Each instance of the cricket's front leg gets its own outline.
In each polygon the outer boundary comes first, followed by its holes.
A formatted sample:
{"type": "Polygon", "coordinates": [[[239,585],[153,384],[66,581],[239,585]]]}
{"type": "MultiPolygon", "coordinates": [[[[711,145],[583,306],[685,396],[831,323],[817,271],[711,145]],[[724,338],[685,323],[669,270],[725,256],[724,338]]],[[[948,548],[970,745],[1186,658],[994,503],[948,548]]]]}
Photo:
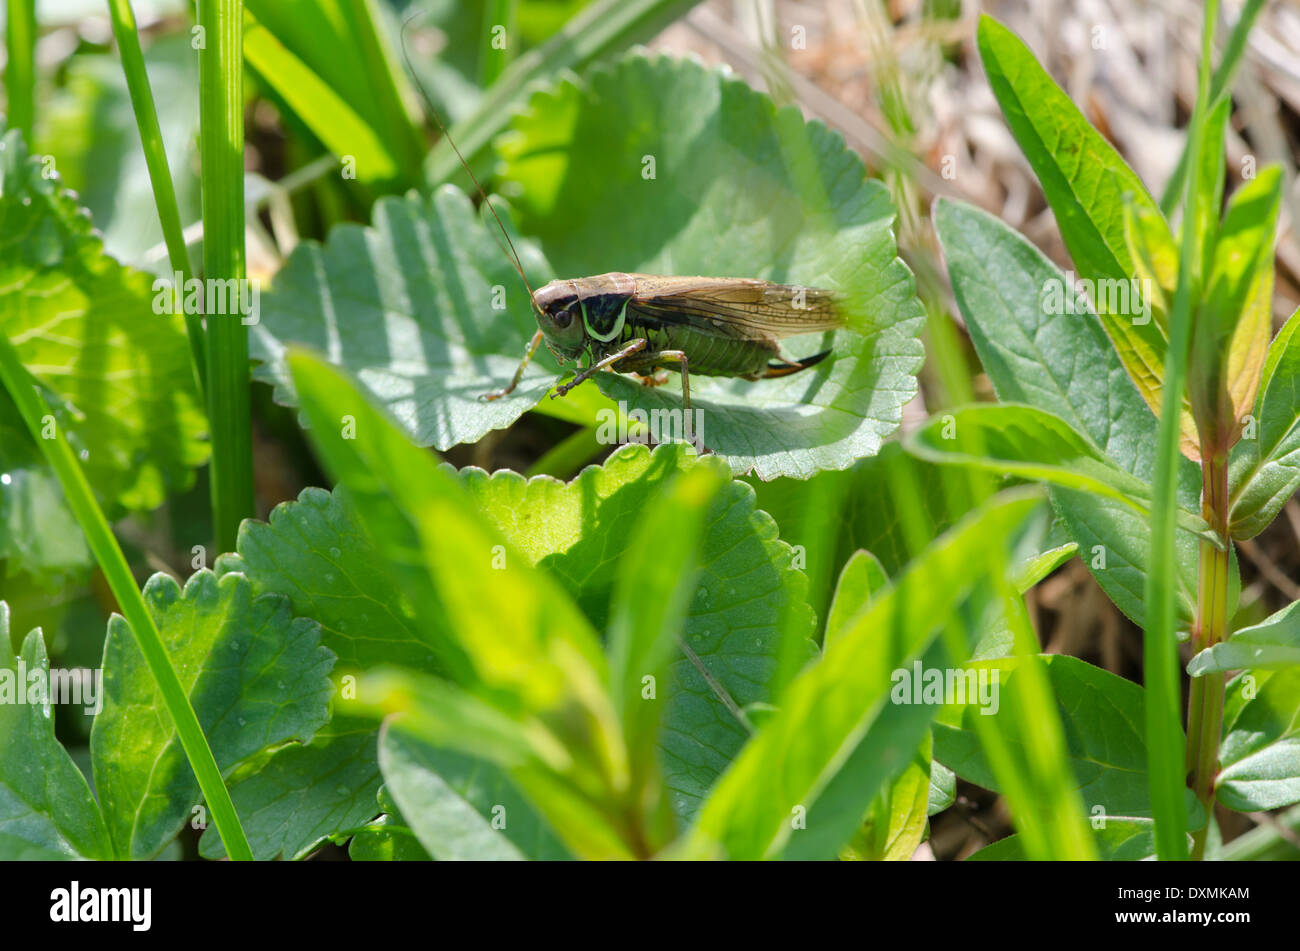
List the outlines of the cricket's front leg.
{"type": "Polygon", "coordinates": [[[543,339],[543,332],[539,329],[530,340],[523,357],[509,385],[502,389],[482,394],[478,397],[482,401],[492,401],[503,397],[512,392],[518,385],[526,368],[543,339]]]}
{"type": "Polygon", "coordinates": [[[602,358],[588,367],[580,371],[571,381],[556,388],[555,392],[551,394],[552,399],[563,395],[599,371],[644,349],[647,344],[646,338],[638,338],[633,340],[623,348],[602,358]]]}

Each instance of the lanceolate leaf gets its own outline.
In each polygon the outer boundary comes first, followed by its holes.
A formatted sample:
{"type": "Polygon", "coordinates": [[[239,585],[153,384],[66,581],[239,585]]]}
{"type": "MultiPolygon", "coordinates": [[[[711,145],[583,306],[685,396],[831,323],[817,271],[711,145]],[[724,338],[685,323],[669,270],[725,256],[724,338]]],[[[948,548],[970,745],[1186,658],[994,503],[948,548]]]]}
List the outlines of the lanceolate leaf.
{"type": "MultiPolygon", "coordinates": [[[[977,405],[955,410],[934,419],[910,435],[906,444],[914,452],[931,461],[962,463],[1104,496],[1144,511],[1151,505],[1151,487],[1106,458],[1099,449],[1060,418],[1029,406],[1004,403],[995,405],[977,405]]],[[[1210,530],[1201,517],[1181,509],[1179,516],[1182,528],[1210,538],[1210,530]]]]}
{"type": "MultiPolygon", "coordinates": [[[[219,580],[206,569],[192,576],[183,590],[167,575],[157,574],[145,585],[144,596],[223,775],[265,749],[295,740],[307,743],[327,720],[333,654],[319,646],[319,627],[310,620],[292,618],[288,600],[273,595],[253,599],[247,579],[234,573],[219,580]]],[[[155,682],[124,619],[113,616],[104,650],[104,709],[95,720],[91,741],[95,786],[109,824],[116,854],[123,858],[152,858],[175,836],[199,800],[199,787],[185,758],[155,682]]]]}
{"type": "Polygon", "coordinates": [[[1247,429],[1233,450],[1230,468],[1230,492],[1231,498],[1230,533],[1235,538],[1251,538],[1265,528],[1300,485],[1300,313],[1299,309],[1280,330],[1270,346],[1266,356],[1255,409],[1256,426],[1247,429]]]}
{"type": "Polygon", "coordinates": [[[1268,166],[1233,195],[1219,230],[1203,299],[1196,311],[1188,385],[1201,430],[1226,445],[1245,423],[1244,417],[1253,410],[1270,335],[1275,227],[1281,201],[1281,169],[1268,166]]]}
{"type": "Polygon", "coordinates": [[[30,632],[16,656],[11,647],[8,605],[0,600],[0,860],[105,859],[113,857],[107,826],[84,777],[55,736],[50,695],[44,690],[32,694],[29,677],[36,672],[48,686],[49,664],[40,630],[30,632]]]}
{"type": "Polygon", "coordinates": [[[1240,811],[1261,811],[1284,807],[1300,801],[1300,667],[1291,666],[1283,670],[1258,672],[1252,671],[1234,680],[1228,687],[1224,715],[1224,737],[1221,749],[1221,768],[1216,781],[1219,800],[1226,807],[1240,811]]]}
{"type": "Polygon", "coordinates": [[[388,791],[419,841],[435,860],[556,860],[570,857],[557,838],[499,768],[453,752],[435,748],[391,724],[381,733],[380,758],[388,791]]]}
{"type": "Polygon", "coordinates": [[[1258,624],[1238,630],[1227,640],[1207,648],[1192,658],[1187,668],[1190,675],[1199,676],[1209,673],[1235,670],[1276,668],[1300,665],[1300,602],[1295,602],[1258,624]]]}
{"type": "MultiPolygon", "coordinates": [[[[1157,421],[1128,376],[1116,352],[1088,307],[1074,314],[1045,306],[1044,289],[1065,279],[1061,272],[1024,238],[993,217],[964,203],[942,200],[936,203],[934,215],[954,291],[977,351],[1000,400],[1028,404],[1059,417],[1098,446],[1109,460],[1146,483],[1151,479],[1157,421]]],[[[1139,624],[1144,622],[1143,589],[1149,546],[1148,520],[1125,503],[1059,487],[1052,492],[1053,504],[1084,560],[1112,601],[1139,624]]],[[[1193,617],[1197,584],[1197,541],[1187,532],[1178,533],[1180,609],[1185,624],[1193,617]]],[[[1179,503],[1187,511],[1197,510],[1201,488],[1199,470],[1190,460],[1181,459],[1179,474],[1179,503]]]]}
{"type": "Polygon", "coordinates": [[[637,847],[611,822],[609,798],[629,791],[626,752],[607,692],[607,664],[594,632],[577,607],[547,574],[534,570],[477,511],[453,477],[415,445],[343,375],[319,359],[300,353],[290,359],[316,446],[335,477],[345,484],[359,521],[372,538],[390,576],[402,587],[420,627],[433,640],[440,678],[395,671],[363,679],[352,706],[369,715],[413,711],[409,725],[422,739],[504,765],[530,797],[578,854],[593,857],[627,857],[637,847]]]}
{"type": "MultiPolygon", "coordinates": [[[[523,231],[536,235],[560,278],[615,271],[758,278],[839,291],[854,333],[840,332],[832,339],[833,355],[817,367],[785,378],[753,382],[693,376],[692,399],[704,412],[703,441],[741,473],[806,478],[820,469],[844,469],[856,459],[876,452],[901,419],[901,406],[912,397],[922,351],[917,336],[923,318],[911,275],[898,258],[891,228],[895,212],[881,183],[865,179],[865,168],[840,137],[791,108],[782,109],[744,83],[692,62],[634,54],[536,96],[497,143],[505,163],[503,190],[516,206],[523,231]]],[[[646,411],[681,406],[677,380],[653,389],[612,373],[597,378],[606,395],[646,411]]],[[[788,341],[791,356],[807,356],[826,348],[820,335],[788,341]]]]}
{"type": "MultiPolygon", "coordinates": [[[[1014,136],[1042,185],[1080,279],[1128,283],[1136,271],[1125,234],[1125,200],[1131,201],[1147,212],[1160,216],[1158,207],[1138,177],[1038,63],[1022,41],[992,18],[982,15],[977,32],[981,56],[992,89],[1014,136]]],[[[1166,342],[1158,321],[1136,320],[1130,296],[1128,312],[1105,304],[1111,295],[1098,293],[1093,301],[1104,326],[1128,372],[1149,406],[1158,407],[1166,342]]]]}

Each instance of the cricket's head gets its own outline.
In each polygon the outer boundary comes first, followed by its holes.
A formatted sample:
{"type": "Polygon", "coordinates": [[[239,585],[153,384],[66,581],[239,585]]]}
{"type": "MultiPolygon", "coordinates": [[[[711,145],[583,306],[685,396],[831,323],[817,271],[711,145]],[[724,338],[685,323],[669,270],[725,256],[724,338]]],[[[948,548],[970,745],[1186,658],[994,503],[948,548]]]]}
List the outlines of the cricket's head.
{"type": "Polygon", "coordinates": [[[572,281],[558,280],[542,286],[534,295],[536,318],[548,346],[557,357],[563,359],[576,360],[587,350],[587,336],[582,297],[572,281]]]}

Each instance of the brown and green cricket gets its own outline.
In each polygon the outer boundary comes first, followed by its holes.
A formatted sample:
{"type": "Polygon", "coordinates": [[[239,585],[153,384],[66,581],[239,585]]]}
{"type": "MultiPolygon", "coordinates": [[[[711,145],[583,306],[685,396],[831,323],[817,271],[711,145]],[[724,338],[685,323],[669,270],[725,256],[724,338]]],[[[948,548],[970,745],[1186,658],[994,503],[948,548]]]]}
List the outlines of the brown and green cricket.
{"type": "Polygon", "coordinates": [[[647,377],[659,369],[676,369],[681,374],[684,405],[690,409],[689,380],[691,374],[734,377],[756,380],[785,376],[815,365],[829,355],[829,350],[799,361],[788,360],[781,354],[780,339],[800,334],[839,329],[845,325],[834,294],[825,290],[745,278],[675,277],[613,272],[592,277],[552,281],[531,295],[539,326],[510,385],[483,398],[493,400],[514,390],[537,347],[543,340],[561,363],[588,356],[588,364],[551,396],[562,395],[603,368],[647,377]]]}
{"type": "MultiPolygon", "coordinates": [[[[653,384],[656,369],[677,369],[681,376],[684,408],[690,409],[689,375],[729,376],[755,380],[786,376],[817,364],[830,355],[828,350],[797,362],[783,357],[779,342],[786,337],[844,327],[844,321],[834,293],[826,290],[746,278],[682,277],[613,272],[590,277],[553,281],[533,292],[510,236],[470,166],[447,131],[418,78],[415,83],[435,124],[446,138],[504,235],[513,265],[528,290],[538,326],[508,387],[481,396],[490,401],[512,393],[540,343],[544,341],[561,363],[589,358],[572,380],[556,388],[553,398],[564,394],[602,369],[636,374],[653,384]]],[[[409,15],[401,29],[402,52],[407,65],[406,31],[419,12],[409,15]]]]}

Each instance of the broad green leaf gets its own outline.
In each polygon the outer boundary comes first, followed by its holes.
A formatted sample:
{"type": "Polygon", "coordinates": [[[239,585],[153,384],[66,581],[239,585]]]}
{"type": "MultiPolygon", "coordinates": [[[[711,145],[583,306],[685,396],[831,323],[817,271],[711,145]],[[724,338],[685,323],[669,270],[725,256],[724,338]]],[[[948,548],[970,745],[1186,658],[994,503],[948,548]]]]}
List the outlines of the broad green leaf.
{"type": "MultiPolygon", "coordinates": [[[[257,761],[240,770],[227,784],[254,855],[258,860],[303,858],[338,832],[361,825],[376,815],[375,796],[381,781],[376,756],[376,731],[372,722],[335,716],[306,744],[290,744],[273,752],[265,762],[257,761]]],[[[226,856],[215,827],[209,824],[200,841],[200,854],[209,859],[226,856]]]]}
{"type": "MultiPolygon", "coordinates": [[[[44,160],[28,156],[20,135],[0,129],[0,301],[0,328],[44,388],[54,414],[48,425],[61,427],[76,451],[101,504],[110,514],[156,507],[170,491],[190,484],[194,468],[206,459],[205,422],[195,395],[187,341],[180,316],[154,313],[150,276],[122,266],[107,256],[89,220],[57,177],[46,177],[44,160]]],[[[10,472],[11,459],[26,462],[33,454],[21,448],[0,448],[0,472],[10,472]]]]}
{"type": "MultiPolygon", "coordinates": [[[[310,620],[292,617],[287,599],[268,595],[254,599],[246,578],[232,573],[220,579],[206,569],[191,577],[183,590],[168,575],[155,574],[144,587],[144,597],[223,775],[264,750],[295,740],[306,744],[327,720],[334,656],[320,645],[319,627],[310,620]]],[[[118,857],[149,858],[161,851],[191,817],[191,810],[199,801],[199,790],[153,678],[125,620],[115,615],[110,622],[104,650],[104,706],[90,734],[95,784],[118,857]]]]}
{"type": "Polygon", "coordinates": [[[1216,781],[1218,801],[1228,808],[1243,812],[1266,811],[1300,802],[1300,667],[1292,666],[1284,670],[1247,672],[1228,685],[1224,714],[1224,736],[1220,751],[1220,769],[1216,781]]]}
{"type": "MultiPolygon", "coordinates": [[[[1114,820],[1151,819],[1145,739],[1144,698],[1142,687],[1069,655],[1043,655],[1044,662],[1064,729],[1070,764],[1089,820],[1114,820]]],[[[977,735],[974,718],[988,715],[1010,743],[1017,746],[1025,743],[1014,720],[1007,714],[1010,692],[1018,689],[1017,658],[972,663],[971,669],[997,671],[997,707],[976,703],[952,704],[944,708],[934,724],[935,757],[964,779],[995,791],[999,786],[977,735]]]]}
{"type": "Polygon", "coordinates": [[[627,857],[634,847],[603,811],[626,806],[616,798],[630,791],[626,752],[605,686],[608,667],[595,634],[577,607],[546,573],[534,570],[475,509],[469,496],[429,454],[419,449],[343,375],[323,361],[300,353],[291,357],[296,388],[311,427],[309,431],[328,468],[347,489],[353,508],[395,581],[404,589],[417,622],[432,640],[443,679],[393,672],[363,677],[354,706],[359,713],[417,711],[410,721],[424,739],[503,764],[576,853],[584,856],[627,857]]]}
{"type": "Polygon", "coordinates": [[[384,570],[376,548],[348,508],[340,490],[332,493],[318,488],[303,489],[297,500],[276,506],[267,523],[247,518],[240,526],[236,552],[220,556],[215,567],[219,575],[235,572],[247,575],[255,594],[274,593],[288,597],[297,616],[310,618],[321,625],[322,644],[338,657],[339,667],[366,669],[385,663],[435,671],[433,648],[411,613],[397,585],[384,570]]]}
{"type": "MultiPolygon", "coordinates": [[[[492,430],[507,427],[541,398],[560,374],[548,352],[539,352],[514,395],[487,403],[478,398],[509,381],[536,326],[526,292],[500,246],[501,237],[489,233],[467,197],[448,185],[429,198],[384,198],[374,204],[372,227],[343,224],[332,230],[326,243],[300,243],[261,300],[260,324],[250,329],[252,356],[265,362],[255,371],[256,378],[274,385],[278,401],[297,404],[285,358],[289,344],[307,345],[352,374],[369,395],[390,412],[407,435],[418,444],[444,450],[463,442],[475,442],[492,430]]],[[[514,242],[534,283],[548,270],[529,243],[514,242]]]]}
{"type": "MultiPolygon", "coordinates": [[[[505,128],[514,114],[523,107],[537,84],[566,70],[580,72],[589,64],[639,43],[651,40],[696,5],[700,0],[594,0],[542,45],[517,58],[483,94],[474,111],[454,128],[455,141],[472,166],[477,167],[480,159],[485,162],[493,139],[505,128]]],[[[438,186],[461,171],[461,162],[445,140],[439,142],[426,160],[426,180],[438,186]]]]}
{"type": "MultiPolygon", "coordinates": [[[[917,335],[923,319],[912,276],[899,259],[891,228],[896,213],[882,184],[867,180],[864,167],[839,136],[790,109],[777,110],[771,100],[738,80],[688,61],[634,54],[536,95],[496,144],[504,163],[502,191],[517,207],[522,230],[536,236],[559,277],[577,277],[613,271],[757,278],[838,291],[852,329],[834,334],[832,356],[814,368],[779,379],[754,381],[693,376],[692,401],[703,412],[702,441],[740,472],[755,471],[763,480],[783,475],[805,478],[822,469],[844,469],[857,459],[875,453],[901,420],[901,407],[914,395],[922,351],[917,335]]],[[[614,373],[596,378],[606,396],[646,411],[681,407],[678,383],[649,389],[614,373]]],[[[821,334],[787,340],[790,356],[808,356],[826,348],[821,334]]],[[[521,335],[504,352],[510,353],[527,339],[521,335]]]]}
{"type": "Polygon", "coordinates": [[[847,841],[883,781],[903,768],[911,751],[919,747],[935,709],[927,705],[889,704],[892,671],[933,652],[936,633],[985,581],[978,567],[991,540],[1011,538],[1036,506],[1039,497],[1021,492],[993,499],[915,559],[894,585],[853,617],[850,630],[837,638],[835,649],[799,675],[784,694],[781,708],[740,754],[704,803],[686,847],[690,854],[736,858],[791,857],[834,851],[847,841]],[[835,803],[835,810],[818,810],[818,800],[828,794],[835,803]],[[796,820],[806,815],[806,828],[796,820]],[[851,762],[852,773],[841,772],[851,762]]]}
{"type": "Polygon", "coordinates": [[[470,498],[429,454],[421,451],[345,377],[319,359],[298,354],[296,388],[313,387],[303,404],[318,451],[346,488],[355,512],[409,600],[417,624],[434,645],[439,669],[468,691],[503,697],[531,712],[560,708],[604,682],[605,662],[593,631],[562,591],[545,575],[531,569],[473,509],[470,498]]]}
{"type": "Polygon", "coordinates": [[[387,790],[419,841],[435,860],[480,860],[561,859],[569,857],[553,833],[514,788],[501,770],[463,755],[437,749],[404,732],[399,725],[390,725],[381,732],[379,756],[387,790]]]}
{"type": "Polygon", "coordinates": [[[1278,166],[1263,168],[1257,177],[1243,185],[1232,197],[1217,235],[1213,261],[1206,279],[1204,295],[1195,313],[1188,386],[1198,424],[1205,437],[1225,448],[1234,442],[1248,412],[1252,412],[1268,347],[1271,324],[1275,227],[1281,202],[1282,176],[1278,166]]]}
{"type": "MultiPolygon", "coordinates": [[[[435,648],[413,616],[406,598],[383,567],[376,547],[347,506],[342,494],[309,487],[296,500],[275,507],[268,522],[245,519],[240,528],[236,552],[220,556],[215,567],[219,576],[238,571],[248,578],[255,596],[268,593],[288,597],[295,615],[320,624],[322,644],[337,655],[339,669],[353,672],[391,663],[418,670],[436,671],[435,648]]],[[[376,761],[377,728],[371,721],[330,722],[309,745],[278,750],[257,774],[233,782],[231,792],[256,855],[270,858],[280,851],[290,858],[300,857],[331,835],[370,819],[379,773],[376,761]]],[[[219,838],[210,829],[200,845],[205,855],[222,855],[219,838]]],[[[388,837],[400,841],[400,832],[388,837]]]]}
{"type": "MultiPolygon", "coordinates": [[[[9,570],[1,574],[25,576],[47,590],[61,590],[86,573],[92,561],[90,552],[76,519],[65,503],[62,488],[34,442],[7,393],[0,392],[0,561],[7,561],[9,570]]],[[[3,593],[12,598],[21,597],[20,592],[11,590],[3,593]]]]}
{"type": "Polygon", "coordinates": [[[1297,310],[1277,334],[1267,352],[1254,413],[1256,426],[1246,430],[1232,452],[1229,477],[1231,502],[1230,533],[1236,539],[1252,538],[1268,525],[1300,485],[1300,310],[1297,310]]]}
{"type": "MultiPolygon", "coordinates": [[[[1015,138],[1041,184],[1080,277],[1101,288],[1099,281],[1129,282],[1136,270],[1125,235],[1125,200],[1159,216],[1158,208],[1138,177],[1103,136],[1094,129],[1064,91],[1044,71],[1025,44],[1008,29],[986,15],[980,18],[977,41],[990,85],[1015,138]]],[[[1098,293],[1092,302],[1127,371],[1149,406],[1158,408],[1166,341],[1158,322],[1136,320],[1131,299],[1127,308],[1111,306],[1122,297],[1098,293]]]]}
{"type": "MultiPolygon", "coordinates": [[[[909,450],[932,462],[965,464],[1087,492],[1127,504],[1142,513],[1149,510],[1152,488],[1108,459],[1097,446],[1056,415],[1025,405],[1003,403],[994,405],[975,405],[955,410],[934,419],[909,435],[906,441],[909,450]]],[[[1182,527],[1209,539],[1210,529],[1199,516],[1181,509],[1178,516],[1182,527]]]]}
{"type": "Polygon", "coordinates": [[[1225,641],[1202,650],[1188,663],[1187,670],[1191,676],[1201,676],[1210,673],[1247,669],[1271,669],[1300,665],[1300,602],[1295,602],[1259,623],[1236,631],[1225,641]]]}
{"type": "MultiPolygon", "coordinates": [[[[792,551],[777,536],[777,527],[765,513],[755,510],[754,493],[743,483],[733,482],[712,502],[707,513],[699,555],[699,572],[682,631],[682,642],[691,653],[674,661],[665,730],[661,738],[664,774],[678,816],[692,816],[699,801],[751,735],[739,712],[754,704],[776,702],[770,685],[783,645],[776,619],[789,618],[788,637],[800,642],[813,636],[815,620],[803,600],[805,578],[792,567],[792,551]]],[[[715,457],[696,458],[689,447],[665,444],[652,451],[643,446],[621,447],[602,466],[590,466],[568,484],[545,476],[526,479],[506,469],[491,475],[469,467],[459,475],[476,508],[532,563],[542,567],[573,597],[596,630],[607,629],[621,558],[644,521],[648,503],[667,480],[701,466],[722,476],[727,468],[715,457]]],[[[805,660],[814,652],[810,642],[792,644],[805,660]]]]}
{"type": "MultiPolygon", "coordinates": [[[[1156,419],[1129,378],[1117,354],[1088,306],[1078,313],[1057,313],[1043,306],[1042,289],[1065,277],[1047,258],[1020,235],[995,218],[971,206],[944,199],[936,203],[934,215],[955,294],[977,352],[1000,400],[1027,404],[1060,417],[1102,449],[1107,458],[1145,482],[1153,474],[1156,419]]],[[[1116,605],[1140,625],[1144,623],[1143,588],[1150,544],[1147,520],[1128,505],[1086,493],[1057,488],[1052,491],[1053,505],[1089,568],[1116,605]]],[[[1194,615],[1198,557],[1197,540],[1188,533],[1178,533],[1180,614],[1187,625],[1194,615]]],[[[1199,504],[1200,476],[1197,466],[1184,458],[1179,469],[1179,502],[1184,509],[1195,510],[1199,504]]]]}
{"type": "Polygon", "coordinates": [[[49,664],[40,630],[32,631],[24,640],[21,651],[15,656],[10,639],[8,605],[0,600],[0,860],[111,859],[112,848],[107,827],[84,776],[55,736],[49,664]],[[35,673],[46,686],[33,693],[29,679],[35,673]]]}

